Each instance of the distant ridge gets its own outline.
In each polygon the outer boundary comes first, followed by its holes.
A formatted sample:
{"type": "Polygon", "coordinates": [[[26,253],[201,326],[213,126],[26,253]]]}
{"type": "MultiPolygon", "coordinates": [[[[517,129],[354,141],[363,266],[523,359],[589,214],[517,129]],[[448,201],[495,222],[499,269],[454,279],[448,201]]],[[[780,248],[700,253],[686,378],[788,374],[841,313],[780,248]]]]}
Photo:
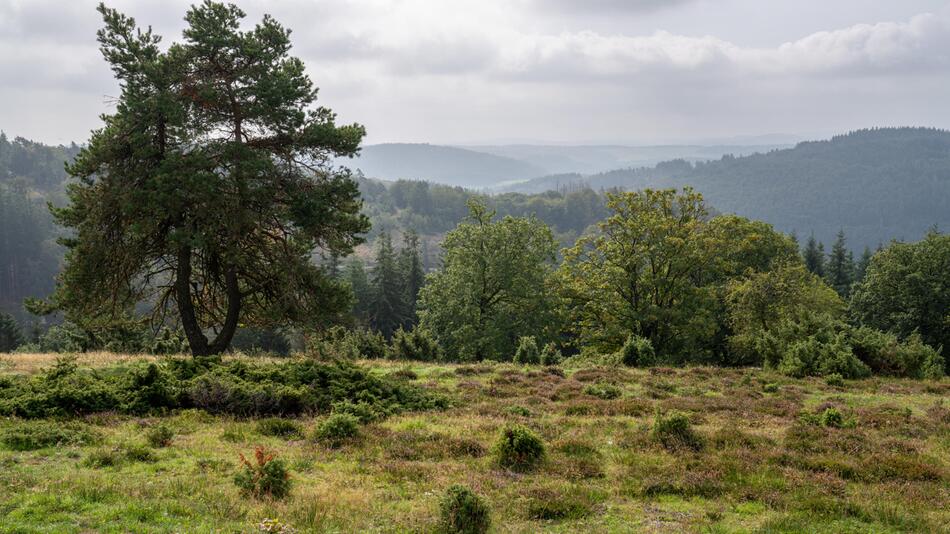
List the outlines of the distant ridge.
{"type": "Polygon", "coordinates": [[[802,239],[813,233],[817,239],[830,243],[838,229],[844,229],[852,248],[874,247],[891,239],[917,240],[931,227],[950,228],[950,132],[933,128],[872,128],[835,136],[828,140],[801,142],[794,147],[740,157],[726,156],[706,164],[675,160],[648,167],[618,170],[590,175],[568,183],[564,175],[543,177],[507,187],[507,191],[538,192],[559,187],[585,185],[597,189],[615,188],[630,189],[694,186],[718,210],[764,220],[787,232],[795,231],[802,239]]]}

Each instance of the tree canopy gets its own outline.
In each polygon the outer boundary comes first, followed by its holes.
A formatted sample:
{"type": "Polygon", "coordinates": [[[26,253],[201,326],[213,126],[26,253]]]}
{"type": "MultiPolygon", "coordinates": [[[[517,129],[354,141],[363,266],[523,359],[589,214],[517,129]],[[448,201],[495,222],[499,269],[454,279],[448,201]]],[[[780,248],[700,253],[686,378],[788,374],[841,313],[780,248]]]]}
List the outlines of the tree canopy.
{"type": "Polygon", "coordinates": [[[429,276],[427,283],[421,290],[418,303],[419,327],[431,332],[449,355],[460,360],[509,359],[513,357],[519,337],[532,335],[547,341],[557,328],[556,308],[549,277],[554,269],[557,246],[550,229],[537,219],[509,217],[493,221],[494,215],[483,203],[474,200],[469,203],[470,213],[468,219],[446,235],[443,245],[443,264],[441,270],[429,276]]]}
{"type": "Polygon", "coordinates": [[[358,189],[347,170],[331,165],[332,158],[356,155],[365,130],[358,124],[338,126],[330,109],[315,106],[317,92],[304,70],[303,62],[290,55],[290,32],[268,15],[250,30],[240,30],[245,14],[235,6],[206,1],[188,10],[183,40],[163,50],[151,29],[140,30],[133,19],[100,4],[105,26],[97,33],[101,51],[122,86],[115,113],[107,116],[67,171],[78,180],[68,186],[68,206],[54,210],[56,220],[74,233],[62,242],[68,247],[64,269],[50,304],[77,322],[93,323],[129,313],[136,306],[146,302],[159,320],[173,307],[195,356],[226,350],[238,324],[267,326],[321,322],[347,309],[347,287],[324,272],[310,260],[315,251],[345,254],[361,241],[359,234],[368,230],[368,221],[361,213],[358,189]]]}

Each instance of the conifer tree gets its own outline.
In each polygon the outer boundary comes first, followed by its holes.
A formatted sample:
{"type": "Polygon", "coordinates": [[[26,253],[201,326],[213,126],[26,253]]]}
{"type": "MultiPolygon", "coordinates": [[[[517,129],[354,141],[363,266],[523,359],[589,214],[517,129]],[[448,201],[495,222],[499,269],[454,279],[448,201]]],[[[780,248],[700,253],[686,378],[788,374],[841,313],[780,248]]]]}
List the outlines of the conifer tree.
{"type": "Polygon", "coordinates": [[[370,323],[370,316],[372,307],[374,303],[374,295],[369,278],[364,268],[363,262],[358,258],[354,257],[346,264],[344,276],[349,284],[353,297],[353,302],[352,313],[358,322],[365,324],[370,323]]]}
{"type": "Polygon", "coordinates": [[[372,279],[373,301],[371,313],[371,323],[373,328],[389,338],[403,322],[405,316],[404,289],[397,263],[397,258],[393,247],[390,232],[382,232],[377,241],[376,261],[372,271],[372,279]]]}
{"type": "Polygon", "coordinates": [[[404,300],[405,306],[404,328],[409,329],[416,321],[416,304],[419,292],[424,284],[424,272],[420,252],[420,242],[418,234],[413,230],[409,230],[404,237],[404,246],[399,255],[400,271],[403,281],[405,292],[404,300]]]}
{"type": "Polygon", "coordinates": [[[846,247],[846,239],[843,229],[838,232],[830,254],[828,260],[825,270],[825,276],[828,283],[837,293],[843,297],[847,297],[850,292],[851,285],[853,281],[854,271],[854,266],[853,259],[846,247]]]}
{"type": "Polygon", "coordinates": [[[855,266],[854,282],[861,282],[864,278],[871,260],[873,254],[870,248],[866,246],[860,258],[855,266]]]}
{"type": "Polygon", "coordinates": [[[10,352],[17,348],[23,341],[22,331],[12,316],[8,314],[0,312],[0,353],[10,352]]]}
{"type": "Polygon", "coordinates": [[[824,270],[825,261],[823,244],[817,242],[812,234],[806,243],[806,247],[803,253],[803,258],[807,269],[812,273],[820,277],[824,276],[824,270]]]}

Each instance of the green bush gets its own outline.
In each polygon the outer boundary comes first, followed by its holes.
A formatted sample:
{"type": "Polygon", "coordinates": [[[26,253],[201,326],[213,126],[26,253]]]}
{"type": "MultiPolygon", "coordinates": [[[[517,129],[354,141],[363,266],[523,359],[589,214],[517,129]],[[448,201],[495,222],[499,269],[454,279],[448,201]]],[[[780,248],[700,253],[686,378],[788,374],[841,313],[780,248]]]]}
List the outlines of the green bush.
{"type": "Polygon", "coordinates": [[[256,425],[258,433],[265,436],[269,436],[285,438],[299,438],[303,433],[301,426],[295,421],[274,417],[259,420],[256,425]]]}
{"type": "Polygon", "coordinates": [[[671,450],[686,449],[701,450],[704,444],[700,436],[694,431],[687,415],[679,412],[672,412],[663,416],[657,412],[652,431],[652,437],[664,447],[671,450]]]}
{"type": "Polygon", "coordinates": [[[763,392],[768,393],[775,393],[779,391],[779,385],[776,383],[768,383],[763,386],[763,392]]]}
{"type": "Polygon", "coordinates": [[[635,335],[630,335],[627,339],[620,351],[620,360],[624,365],[633,367],[635,366],[644,367],[656,364],[655,352],[651,341],[647,338],[635,335]]]}
{"type": "Polygon", "coordinates": [[[520,425],[513,425],[503,428],[494,449],[495,458],[499,466],[515,471],[524,472],[532,470],[544,461],[546,454],[545,446],[541,438],[530,430],[520,425]]]}
{"type": "Polygon", "coordinates": [[[606,383],[594,383],[586,386],[583,391],[585,394],[597,397],[606,400],[610,400],[620,398],[622,395],[622,390],[618,387],[612,384],[606,383]]]}
{"type": "Polygon", "coordinates": [[[440,526],[442,532],[456,534],[483,534],[489,531],[490,523],[490,511],[483,499],[466,487],[456,484],[447,489],[440,502],[440,511],[441,519],[440,526]]]}
{"type": "Polygon", "coordinates": [[[339,446],[348,440],[355,438],[359,435],[359,419],[352,415],[344,413],[335,413],[323,420],[316,428],[314,435],[315,440],[326,443],[331,446],[335,447],[339,446]]]}
{"type": "Polygon", "coordinates": [[[174,431],[169,426],[162,424],[150,428],[146,433],[146,440],[151,446],[157,448],[171,446],[174,436],[174,431]]]}
{"type": "Polygon", "coordinates": [[[120,465],[124,459],[123,454],[118,449],[112,448],[100,448],[89,453],[83,461],[83,465],[87,467],[96,468],[114,467],[120,465]]]}
{"type": "Polygon", "coordinates": [[[381,359],[386,357],[388,350],[385,338],[380,333],[364,329],[350,329],[340,326],[335,326],[328,329],[319,336],[310,342],[308,349],[309,354],[319,359],[381,359]]]}
{"type": "Polygon", "coordinates": [[[442,360],[442,350],[432,335],[426,331],[418,327],[408,331],[399,328],[393,335],[388,356],[392,359],[403,360],[434,361],[442,360]]]}
{"type": "Polygon", "coordinates": [[[844,386],[844,378],[838,373],[833,373],[825,376],[825,383],[830,386],[835,387],[840,387],[844,386]]]}
{"type": "Polygon", "coordinates": [[[528,364],[537,364],[541,363],[541,358],[536,339],[532,336],[523,336],[519,338],[517,347],[512,362],[525,365],[528,364]]]}
{"type": "Polygon", "coordinates": [[[205,358],[170,359],[161,363],[138,363],[95,370],[79,369],[74,359],[62,358],[52,368],[42,374],[30,377],[20,376],[7,379],[0,397],[0,415],[39,418],[80,415],[108,411],[137,414],[184,408],[199,408],[210,413],[240,416],[292,415],[328,412],[335,404],[354,403],[379,418],[406,410],[442,409],[449,405],[446,398],[400,380],[376,376],[365,369],[345,362],[324,363],[313,360],[250,363],[244,360],[224,361],[205,358]]]}
{"type": "Polygon", "coordinates": [[[841,428],[845,422],[844,417],[838,409],[832,407],[828,407],[822,412],[819,419],[821,426],[835,428],[841,428]]]}
{"type": "Polygon", "coordinates": [[[557,344],[550,342],[545,345],[541,351],[540,358],[540,364],[547,366],[551,366],[560,365],[563,360],[563,356],[561,350],[557,348],[557,344]]]}
{"type": "Polygon", "coordinates": [[[289,473],[282,459],[275,458],[275,454],[266,452],[262,447],[257,447],[254,454],[253,461],[249,461],[242,453],[240,456],[241,468],[234,478],[234,482],[245,494],[259,498],[268,497],[279,500],[287,496],[291,488],[291,482],[289,473]]]}
{"type": "Polygon", "coordinates": [[[87,445],[97,442],[100,438],[97,432],[82,424],[73,422],[48,421],[40,420],[20,422],[5,428],[0,433],[0,441],[6,448],[17,451],[25,451],[57,446],[87,445]]]}
{"type": "Polygon", "coordinates": [[[143,445],[133,444],[126,444],[121,447],[121,452],[124,458],[133,462],[138,462],[151,463],[157,461],[157,458],[152,450],[143,445]]]}

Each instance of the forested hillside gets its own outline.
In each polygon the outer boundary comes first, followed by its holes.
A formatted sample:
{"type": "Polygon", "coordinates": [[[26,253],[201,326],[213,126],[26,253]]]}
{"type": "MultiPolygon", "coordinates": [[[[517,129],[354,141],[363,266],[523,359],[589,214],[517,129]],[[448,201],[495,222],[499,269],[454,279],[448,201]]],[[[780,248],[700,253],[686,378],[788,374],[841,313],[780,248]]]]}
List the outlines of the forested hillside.
{"type": "Polygon", "coordinates": [[[21,318],[25,317],[21,304],[25,297],[47,294],[53,288],[53,278],[58,269],[62,252],[54,241],[55,230],[46,205],[47,200],[54,201],[60,197],[66,176],[62,163],[76,154],[78,147],[48,146],[21,138],[10,140],[0,132],[0,312],[12,313],[21,318]]]}
{"type": "MultiPolygon", "coordinates": [[[[597,189],[617,187],[632,190],[648,187],[661,188],[691,185],[704,194],[708,202],[719,210],[769,222],[781,231],[794,232],[803,237],[813,234],[820,241],[831,242],[839,229],[845,230],[852,248],[874,247],[893,239],[917,240],[934,224],[943,229],[950,224],[950,132],[925,128],[883,128],[858,131],[823,141],[801,143],[794,148],[740,157],[725,156],[720,160],[695,164],[681,160],[667,162],[648,168],[618,170],[584,177],[575,181],[597,189]]],[[[524,192],[537,192],[571,183],[570,177],[558,176],[537,179],[510,188],[524,192]]]]}

